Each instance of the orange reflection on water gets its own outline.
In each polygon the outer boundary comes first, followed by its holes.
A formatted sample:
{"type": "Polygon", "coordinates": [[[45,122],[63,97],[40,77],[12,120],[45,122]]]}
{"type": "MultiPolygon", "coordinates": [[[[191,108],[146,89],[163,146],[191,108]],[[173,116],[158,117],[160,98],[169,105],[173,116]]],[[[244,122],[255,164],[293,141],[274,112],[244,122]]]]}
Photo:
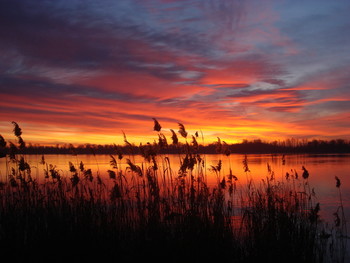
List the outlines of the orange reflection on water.
{"type": "MultiPolygon", "coordinates": [[[[302,176],[303,172],[302,167],[306,168],[309,174],[308,183],[312,191],[315,192],[315,200],[321,204],[321,216],[328,221],[333,219],[333,214],[340,205],[339,190],[336,186],[335,176],[341,179],[341,184],[340,188],[346,217],[350,219],[350,155],[259,155],[255,154],[246,156],[246,168],[244,165],[245,155],[232,155],[228,156],[218,155],[201,155],[203,162],[199,165],[195,164],[192,171],[187,170],[187,173],[181,175],[186,180],[191,180],[191,174],[194,179],[203,178],[209,187],[217,187],[220,182],[228,182],[230,173],[238,179],[234,183],[237,191],[247,188],[247,182],[251,182],[256,188],[263,187],[267,180],[273,177],[276,183],[283,182],[287,182],[295,184],[302,184],[303,180],[302,176]],[[220,169],[217,168],[221,159],[221,165],[220,169]],[[298,175],[298,179],[294,178],[298,175]]],[[[106,183],[112,185],[112,181],[108,178],[109,176],[108,170],[113,170],[110,164],[111,158],[109,155],[80,155],[76,156],[68,155],[45,155],[45,163],[55,165],[61,176],[70,178],[71,174],[69,170],[69,161],[78,169],[81,161],[84,165],[85,169],[91,169],[93,176],[99,175],[106,183]]],[[[156,161],[158,168],[158,175],[160,184],[163,180],[176,179],[180,176],[179,171],[185,156],[181,155],[161,155],[156,157],[156,161]],[[163,176],[168,175],[167,179],[163,176]]],[[[122,171],[126,178],[133,176],[125,159],[129,158],[133,164],[137,165],[144,171],[153,165],[152,160],[151,162],[145,161],[142,156],[137,155],[135,156],[126,156],[122,159],[117,161],[118,171],[122,171]]],[[[40,164],[41,156],[33,155],[29,155],[25,157],[32,168],[32,177],[40,182],[44,182],[44,173],[45,165],[40,164]]],[[[1,181],[6,180],[6,170],[5,157],[0,160],[0,171],[1,181]]]]}

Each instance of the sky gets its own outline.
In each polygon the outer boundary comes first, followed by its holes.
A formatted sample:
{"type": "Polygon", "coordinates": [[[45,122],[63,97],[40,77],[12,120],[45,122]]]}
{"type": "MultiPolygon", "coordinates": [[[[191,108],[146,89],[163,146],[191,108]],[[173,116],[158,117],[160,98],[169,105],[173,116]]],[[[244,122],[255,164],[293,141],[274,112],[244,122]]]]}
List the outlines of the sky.
{"type": "Polygon", "coordinates": [[[153,117],[160,122],[164,135],[171,136],[170,129],[178,130],[178,123],[182,123],[191,136],[197,131],[203,135],[205,144],[213,142],[219,137],[228,143],[257,139],[268,141],[288,139],[350,139],[350,1],[346,0],[180,0],[39,0],[1,0],[0,5],[0,134],[6,139],[13,139],[11,121],[17,122],[23,131],[23,139],[27,142],[43,144],[69,143],[78,144],[88,143],[97,144],[123,143],[123,131],[131,143],[153,141],[158,135],[153,129],[153,117]]]}

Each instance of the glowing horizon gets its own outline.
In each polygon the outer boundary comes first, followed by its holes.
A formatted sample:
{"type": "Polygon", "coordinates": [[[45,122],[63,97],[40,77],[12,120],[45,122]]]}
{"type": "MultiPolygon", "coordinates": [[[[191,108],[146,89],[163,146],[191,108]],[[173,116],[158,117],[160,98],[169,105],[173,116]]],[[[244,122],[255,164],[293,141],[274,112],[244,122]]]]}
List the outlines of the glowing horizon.
{"type": "Polygon", "coordinates": [[[11,120],[17,122],[23,130],[23,138],[27,143],[52,144],[70,143],[75,144],[123,144],[123,131],[134,144],[152,142],[157,139],[157,133],[153,131],[153,118],[157,119],[163,127],[162,132],[170,138],[170,129],[178,131],[178,123],[184,124],[190,135],[202,131],[206,144],[214,142],[219,137],[228,143],[257,139],[268,141],[291,139],[350,139],[350,77],[349,73],[350,36],[346,33],[350,27],[348,16],[350,5],[349,1],[314,1],[298,3],[290,0],[276,1],[200,0],[182,1],[148,0],[144,1],[130,0],[107,2],[86,1],[83,6],[76,1],[57,1],[47,2],[13,0],[0,2],[0,97],[0,133],[6,140],[13,140],[11,120]]]}

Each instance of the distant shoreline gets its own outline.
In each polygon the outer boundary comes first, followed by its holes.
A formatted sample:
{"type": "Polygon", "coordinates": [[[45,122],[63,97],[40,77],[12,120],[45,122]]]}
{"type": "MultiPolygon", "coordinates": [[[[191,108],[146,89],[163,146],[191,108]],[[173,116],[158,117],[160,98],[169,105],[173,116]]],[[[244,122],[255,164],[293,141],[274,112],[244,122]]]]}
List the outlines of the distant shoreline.
{"type": "Polygon", "coordinates": [[[98,154],[121,155],[127,155],[146,154],[150,155],[165,154],[221,154],[225,155],[236,154],[345,154],[350,153],[350,141],[341,139],[327,141],[323,140],[311,140],[313,141],[290,139],[282,141],[266,142],[259,140],[255,140],[251,141],[245,140],[241,143],[232,144],[228,144],[218,138],[218,141],[207,145],[200,145],[195,138],[185,144],[177,141],[169,144],[166,139],[160,137],[158,142],[143,144],[138,145],[130,143],[125,140],[125,145],[107,144],[103,145],[87,143],[75,146],[72,144],[68,144],[49,146],[38,145],[24,142],[20,136],[18,136],[18,146],[11,142],[7,143],[4,140],[2,148],[0,146],[0,157],[5,157],[6,155],[21,154],[98,154]]]}
{"type": "MultiPolygon", "coordinates": [[[[291,147],[281,146],[275,146],[268,144],[247,144],[249,145],[241,144],[226,145],[226,152],[218,151],[217,146],[213,144],[206,146],[198,146],[198,149],[191,151],[191,154],[221,154],[225,155],[234,154],[337,154],[341,155],[346,154],[350,154],[350,145],[348,144],[340,145],[331,147],[330,145],[308,146],[291,147]]],[[[33,155],[37,154],[41,155],[52,154],[66,154],[77,155],[84,154],[99,155],[103,154],[112,155],[116,155],[120,154],[125,155],[135,155],[142,154],[142,146],[126,146],[102,145],[88,146],[84,145],[84,146],[73,147],[73,146],[68,147],[62,146],[57,147],[51,146],[31,146],[21,149],[12,149],[8,148],[2,149],[2,155],[8,154],[12,151],[15,154],[24,154],[33,155]]],[[[186,145],[180,145],[176,146],[170,145],[171,146],[156,149],[157,154],[186,154],[186,145]]]]}

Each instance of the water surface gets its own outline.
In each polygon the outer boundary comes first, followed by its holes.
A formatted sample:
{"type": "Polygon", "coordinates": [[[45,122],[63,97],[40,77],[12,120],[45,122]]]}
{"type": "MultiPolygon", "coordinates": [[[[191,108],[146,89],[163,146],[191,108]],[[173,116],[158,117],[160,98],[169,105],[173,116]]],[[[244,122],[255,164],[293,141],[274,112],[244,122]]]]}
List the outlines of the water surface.
{"type": "MultiPolygon", "coordinates": [[[[333,154],[323,155],[285,155],[257,154],[247,155],[247,164],[250,172],[245,172],[243,161],[246,155],[232,154],[230,156],[216,155],[202,155],[201,158],[205,159],[205,164],[202,168],[206,175],[209,185],[214,185],[217,181],[217,174],[212,170],[212,166],[217,167],[219,160],[223,161],[219,175],[222,178],[231,172],[238,178],[237,185],[246,185],[247,179],[252,178],[255,184],[261,184],[266,178],[272,176],[268,171],[268,164],[273,172],[275,179],[282,182],[286,180],[286,174],[297,174],[300,178],[303,172],[302,167],[304,166],[308,171],[310,176],[308,178],[310,185],[315,191],[317,200],[321,205],[321,217],[328,221],[333,220],[333,214],[340,205],[340,195],[339,190],[336,186],[335,175],[341,180],[340,188],[342,196],[342,201],[345,208],[346,217],[350,219],[350,155],[337,155],[333,154]]],[[[78,170],[80,162],[84,163],[85,169],[91,169],[94,176],[99,175],[107,180],[108,174],[108,170],[113,169],[110,165],[111,156],[107,155],[46,155],[45,160],[47,164],[52,164],[56,166],[62,176],[70,176],[69,167],[69,162],[72,162],[78,170]]],[[[32,177],[40,182],[44,180],[44,170],[46,166],[40,163],[41,159],[41,155],[28,155],[25,157],[32,169],[32,177]]],[[[162,155],[157,157],[157,163],[160,171],[166,168],[165,157],[169,158],[173,176],[177,176],[178,171],[182,161],[183,155],[162,155]]],[[[125,160],[128,158],[134,163],[144,168],[152,165],[152,163],[145,161],[142,156],[137,155],[135,156],[124,156],[122,160],[118,160],[118,167],[124,171],[128,166],[125,160]]],[[[0,158],[0,177],[2,181],[6,179],[6,158],[0,158]]],[[[10,163],[9,166],[14,165],[10,163]]]]}

